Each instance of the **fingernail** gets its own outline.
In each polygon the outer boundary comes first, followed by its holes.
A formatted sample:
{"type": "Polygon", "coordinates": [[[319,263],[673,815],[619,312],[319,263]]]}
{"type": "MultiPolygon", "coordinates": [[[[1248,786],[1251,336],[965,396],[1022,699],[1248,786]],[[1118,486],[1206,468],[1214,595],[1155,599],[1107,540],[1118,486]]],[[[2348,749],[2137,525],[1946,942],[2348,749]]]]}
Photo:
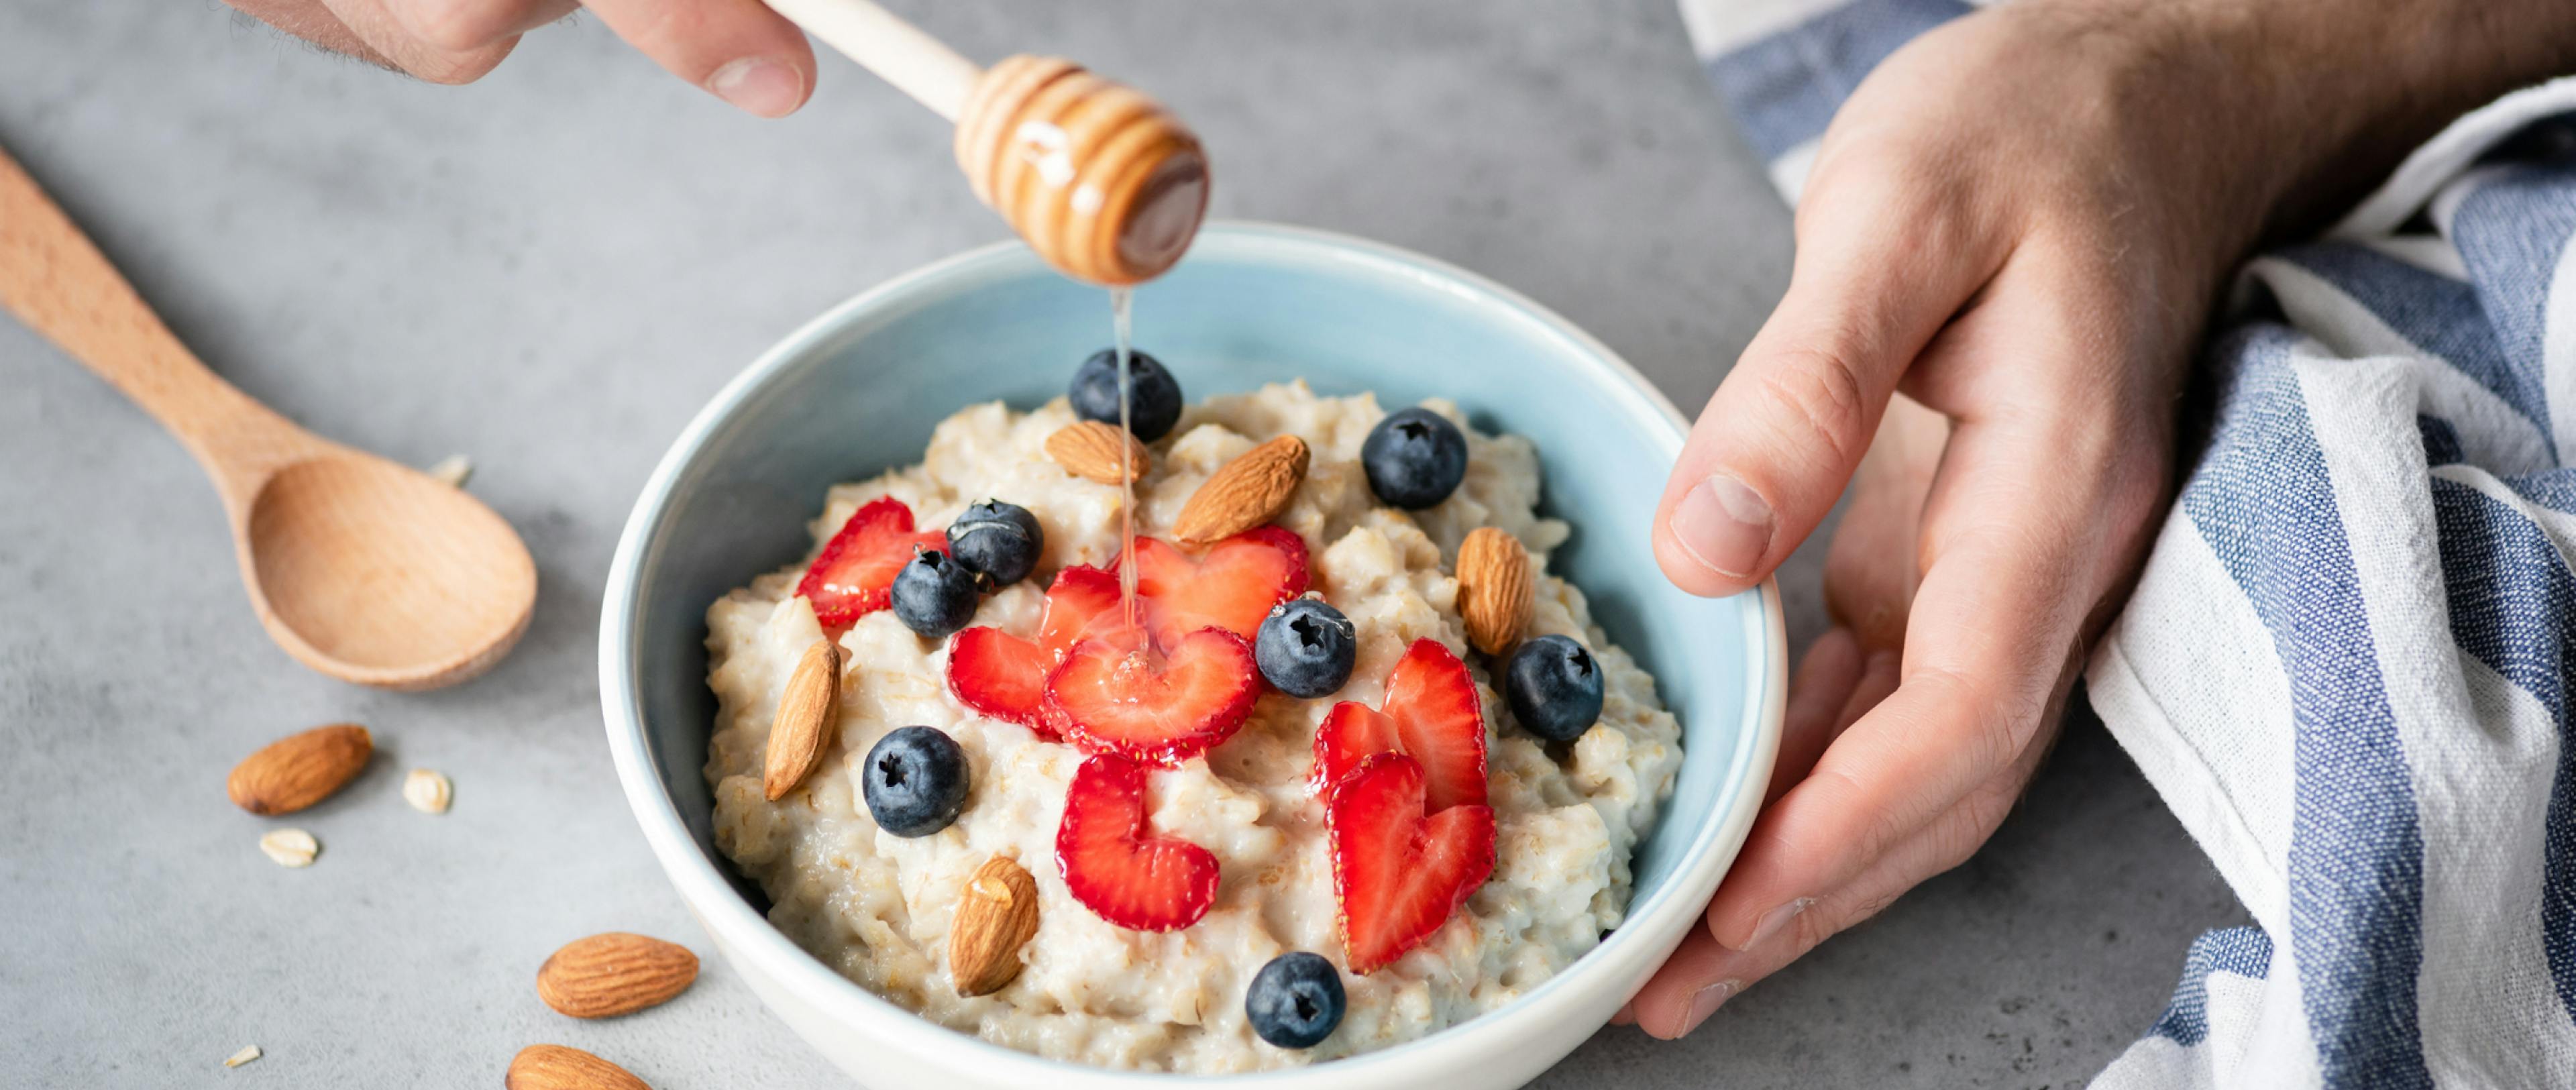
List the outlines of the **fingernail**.
{"type": "Polygon", "coordinates": [[[707,81],[706,89],[737,107],[759,116],[773,118],[785,116],[800,104],[804,89],[802,77],[791,67],[766,58],[747,57],[732,61],[719,68],[707,81]]]}
{"type": "Polygon", "coordinates": [[[1760,947],[1768,940],[1783,930],[1802,912],[1814,903],[1814,897],[1800,897],[1767,912],[1758,920],[1754,930],[1740,951],[1749,951],[1760,947]]]}
{"type": "Polygon", "coordinates": [[[1733,995],[1741,991],[1744,985],[1741,980],[1729,978],[1707,986],[1693,995],[1681,1029],[1683,1035],[1689,1034],[1703,1023],[1726,1001],[1733,995]]]}
{"type": "Polygon", "coordinates": [[[1680,500],[1669,523],[1674,539],[1693,560],[1714,573],[1731,578],[1746,578],[1754,571],[1766,553],[1773,534],[1774,518],[1771,510],[1759,494],[1731,476],[1716,473],[1700,481],[1680,500]]]}

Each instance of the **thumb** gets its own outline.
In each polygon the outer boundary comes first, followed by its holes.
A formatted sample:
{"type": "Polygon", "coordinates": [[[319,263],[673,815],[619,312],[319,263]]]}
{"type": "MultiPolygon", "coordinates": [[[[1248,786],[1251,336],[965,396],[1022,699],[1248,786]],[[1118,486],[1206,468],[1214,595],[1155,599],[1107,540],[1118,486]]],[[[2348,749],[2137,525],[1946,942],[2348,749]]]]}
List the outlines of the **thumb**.
{"type": "Polygon", "coordinates": [[[1814,191],[1799,215],[1799,249],[1788,293],[1704,408],[1679,457],[1658,508],[1652,544],[1666,577],[1691,594],[1718,595],[1740,592],[1765,579],[1829,513],[1867,448],[1887,404],[1912,360],[1990,274],[1995,264],[1978,252],[1988,248],[1959,220],[1869,186],[1881,195],[1857,203],[1814,191]]]}
{"type": "Polygon", "coordinates": [[[801,106],[813,90],[817,65],[802,31],[758,0],[584,0],[584,5],[627,42],[682,79],[703,88],[742,109],[762,117],[782,117],[801,106]]]}

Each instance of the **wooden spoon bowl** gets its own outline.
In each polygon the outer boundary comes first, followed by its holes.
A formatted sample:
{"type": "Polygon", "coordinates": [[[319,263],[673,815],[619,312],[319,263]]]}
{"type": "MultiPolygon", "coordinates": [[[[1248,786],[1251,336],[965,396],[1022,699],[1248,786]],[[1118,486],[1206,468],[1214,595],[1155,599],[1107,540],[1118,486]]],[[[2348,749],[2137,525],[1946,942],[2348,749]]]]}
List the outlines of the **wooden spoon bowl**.
{"type": "Polygon", "coordinates": [[[254,605],[274,639],[298,660],[321,672],[364,684],[399,689],[430,688],[471,677],[498,661],[517,642],[532,614],[536,574],[528,552],[508,524],[470,494],[397,463],[343,447],[284,467],[269,476],[236,523],[237,551],[254,605]]]}
{"type": "Polygon", "coordinates": [[[215,376],[180,344],[97,249],[11,159],[0,153],[0,304],[128,395],[178,437],[214,481],[231,523],[240,570],[258,617],[279,646],[315,671],[356,683],[392,689],[431,689],[473,677],[503,657],[525,631],[536,599],[536,571],[525,545],[501,518],[469,494],[406,466],[314,437],[215,376]]]}

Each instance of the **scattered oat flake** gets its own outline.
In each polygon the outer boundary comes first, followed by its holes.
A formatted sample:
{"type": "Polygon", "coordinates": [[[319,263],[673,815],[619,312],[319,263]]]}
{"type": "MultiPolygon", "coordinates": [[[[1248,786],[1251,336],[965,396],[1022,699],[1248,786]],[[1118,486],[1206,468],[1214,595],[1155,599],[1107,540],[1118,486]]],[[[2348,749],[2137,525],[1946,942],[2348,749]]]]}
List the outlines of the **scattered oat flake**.
{"type": "Polygon", "coordinates": [[[263,1054],[259,1046],[255,1044],[244,1047],[223,1061],[226,1068],[236,1068],[261,1058],[263,1054]]]}
{"type": "Polygon", "coordinates": [[[473,468],[472,461],[460,453],[443,459],[426,470],[427,475],[452,487],[463,488],[470,478],[473,468]]]}
{"type": "Polygon", "coordinates": [[[449,779],[437,771],[428,769],[413,769],[407,775],[402,787],[403,798],[415,809],[428,814],[443,814],[448,810],[452,797],[452,785],[449,779]]]}
{"type": "Polygon", "coordinates": [[[270,831],[259,839],[259,847],[271,860],[284,867],[299,868],[310,866],[319,852],[319,844],[309,832],[294,827],[270,831]]]}

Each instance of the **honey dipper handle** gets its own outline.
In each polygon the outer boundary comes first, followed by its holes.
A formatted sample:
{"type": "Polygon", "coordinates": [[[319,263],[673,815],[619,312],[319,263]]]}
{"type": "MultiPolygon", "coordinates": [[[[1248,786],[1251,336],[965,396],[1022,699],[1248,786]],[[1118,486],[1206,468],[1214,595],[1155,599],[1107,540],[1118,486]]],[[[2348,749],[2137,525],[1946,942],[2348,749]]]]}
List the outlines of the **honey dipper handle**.
{"type": "Polygon", "coordinates": [[[982,69],[924,31],[867,0],[765,0],[770,7],[809,33],[954,123],[959,120],[982,69]]]}
{"type": "Polygon", "coordinates": [[[307,440],[297,428],[214,375],[175,337],[97,248],[10,156],[0,151],[0,305],[126,394],[183,441],[231,499],[247,454],[273,455],[307,440]]]}

